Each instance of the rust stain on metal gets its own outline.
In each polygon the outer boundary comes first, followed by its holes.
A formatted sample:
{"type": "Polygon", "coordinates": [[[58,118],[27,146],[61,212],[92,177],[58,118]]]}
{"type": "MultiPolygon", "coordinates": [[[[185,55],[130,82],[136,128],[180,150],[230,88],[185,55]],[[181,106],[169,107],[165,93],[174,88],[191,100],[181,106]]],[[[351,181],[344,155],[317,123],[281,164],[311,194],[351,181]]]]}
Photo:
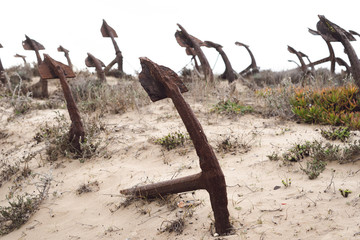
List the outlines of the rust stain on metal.
{"type": "Polygon", "coordinates": [[[105,67],[104,63],[100,60],[93,56],[92,54],[88,53],[87,52],[88,56],[85,60],[85,63],[87,67],[95,67],[97,74],[99,78],[102,82],[106,82],[106,79],[105,74],[103,68],[104,67],[105,67]]]}
{"type": "Polygon", "coordinates": [[[189,53],[192,51],[191,54],[195,53],[196,55],[199,59],[201,64],[201,68],[204,75],[205,75],[205,79],[209,80],[210,82],[214,82],[214,78],[212,70],[206,57],[200,47],[202,46],[206,46],[206,44],[200,40],[191,35],[179,24],[176,25],[181,29],[176,31],[175,36],[176,39],[180,46],[186,48],[186,52],[189,53]],[[192,49],[194,50],[189,50],[188,48],[192,49]]]}
{"type": "Polygon", "coordinates": [[[21,58],[22,58],[22,59],[24,62],[24,64],[28,63],[26,61],[26,56],[18,54],[17,54],[15,55],[14,56],[14,57],[21,58]]]}
{"type": "MultiPolygon", "coordinates": [[[[38,68],[40,76],[43,79],[52,79],[59,78],[58,73],[54,71],[53,72],[53,68],[50,68],[48,64],[49,63],[42,62],[39,66],[38,68]]],[[[56,66],[62,67],[61,68],[66,78],[74,78],[76,77],[73,71],[69,66],[62,63],[54,60],[52,58],[52,63],[56,63],[56,66]]],[[[49,57],[48,55],[45,56],[49,57]]]]}
{"type": "Polygon", "coordinates": [[[119,72],[123,72],[123,58],[122,53],[119,48],[114,38],[117,38],[118,36],[115,30],[109,26],[105,20],[103,20],[103,23],[101,28],[101,32],[103,37],[107,37],[111,38],[115,51],[116,56],[114,60],[105,68],[105,72],[108,72],[115,63],[117,63],[119,72]]]}
{"type": "Polygon", "coordinates": [[[325,40],[330,42],[335,41],[341,42],[345,49],[345,52],[348,56],[351,66],[351,72],[357,86],[360,87],[360,62],[357,55],[350,42],[356,40],[351,33],[347,32],[342,28],[332,22],[322,15],[318,15],[320,20],[317,24],[317,30],[325,40]]]}
{"type": "Polygon", "coordinates": [[[226,234],[230,232],[231,228],[227,206],[228,203],[225,178],[218,161],[214,153],[212,148],[208,142],[201,125],[195,116],[189,105],[186,102],[180,91],[186,91],[177,74],[170,69],[166,67],[158,65],[147,58],[140,58],[140,62],[142,67],[142,71],[139,76],[140,81],[150,96],[157,96],[152,98],[153,101],[157,101],[165,96],[171,98],[192,140],[199,158],[201,171],[200,173],[181,178],[134,188],[126,189],[119,191],[123,194],[128,195],[138,195],[151,197],[201,189],[207,190],[210,196],[211,205],[214,212],[216,232],[220,234],[226,234]],[[147,83],[150,81],[155,83],[147,83]]]}
{"type": "Polygon", "coordinates": [[[67,106],[70,118],[72,123],[69,132],[69,141],[72,146],[77,153],[81,153],[81,145],[80,143],[84,141],[85,132],[83,126],[78,108],[77,107],[71,92],[71,90],[67,82],[67,77],[75,77],[75,75],[72,71],[70,67],[56,61],[46,54],[44,54],[44,61],[42,65],[43,67],[38,69],[41,76],[45,78],[51,74],[52,78],[56,77],[60,79],[60,83],[63,91],[67,106]],[[70,70],[73,73],[69,73],[70,70]]]}
{"type": "Polygon", "coordinates": [[[68,65],[72,70],[73,66],[69,55],[69,50],[65,49],[64,47],[60,45],[57,49],[59,52],[64,52],[64,54],[67,60],[68,64],[68,65]]]}
{"type": "Polygon", "coordinates": [[[255,58],[253,54],[248,45],[239,42],[235,42],[235,43],[237,46],[241,46],[245,47],[249,54],[251,59],[251,64],[246,68],[242,71],[241,70],[240,75],[245,76],[251,75],[259,72],[259,68],[256,63],[255,58]]]}
{"type": "Polygon", "coordinates": [[[207,47],[211,47],[216,49],[217,51],[221,56],[224,62],[225,66],[225,70],[223,74],[219,76],[223,79],[227,79],[230,83],[234,81],[236,78],[236,76],[229,60],[227,56],[223,50],[221,45],[210,41],[206,41],[204,42],[207,47]]]}

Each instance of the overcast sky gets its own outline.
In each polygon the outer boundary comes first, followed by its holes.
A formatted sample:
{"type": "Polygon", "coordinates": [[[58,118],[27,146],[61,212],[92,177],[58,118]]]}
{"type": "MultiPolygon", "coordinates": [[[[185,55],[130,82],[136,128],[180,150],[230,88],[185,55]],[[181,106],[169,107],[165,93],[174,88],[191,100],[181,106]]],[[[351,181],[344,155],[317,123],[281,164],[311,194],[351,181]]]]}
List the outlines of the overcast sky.
{"type": "MultiPolygon", "coordinates": [[[[57,47],[61,45],[70,51],[70,56],[77,69],[86,69],[84,62],[88,51],[107,65],[115,58],[115,52],[110,38],[103,38],[100,31],[103,18],[116,31],[119,37],[115,39],[124,57],[124,72],[131,74],[140,70],[139,57],[145,56],[157,63],[169,67],[177,72],[190,62],[190,57],[185,54],[185,49],[179,46],[175,39],[174,34],[178,28],[176,24],[180,23],[190,34],[204,41],[208,40],[222,45],[235,71],[239,72],[250,64],[250,58],[244,47],[235,46],[235,40],[249,45],[255,56],[258,65],[261,69],[284,70],[297,67],[294,63],[289,63],[288,59],[297,60],[296,56],[287,52],[287,44],[308,55],[313,62],[329,55],[327,46],[320,36],[313,36],[308,32],[308,28],[316,29],[319,14],[324,15],[330,20],[347,30],[360,31],[360,1],[310,0],[295,1],[283,0],[276,1],[262,0],[241,1],[237,0],[183,0],[179,1],[163,0],[131,0],[127,1],[113,0],[96,1],[92,0],[63,0],[59,1],[41,0],[6,0],[1,2],[1,11],[0,15],[1,31],[0,43],[4,46],[0,51],[0,57],[5,68],[22,63],[22,59],[13,57],[16,53],[27,56],[27,62],[36,62],[35,52],[23,50],[22,43],[26,35],[44,45],[46,49],[39,52],[46,53],[56,60],[66,63],[65,54],[57,52],[57,47]]],[[[215,49],[203,48],[211,67],[215,66],[214,73],[224,72],[224,65],[220,57],[216,63],[218,54],[215,49]]],[[[340,43],[334,43],[335,55],[349,62],[340,43]]],[[[352,43],[355,50],[360,50],[359,40],[352,43]]],[[[329,68],[329,63],[321,66],[329,68]]]]}

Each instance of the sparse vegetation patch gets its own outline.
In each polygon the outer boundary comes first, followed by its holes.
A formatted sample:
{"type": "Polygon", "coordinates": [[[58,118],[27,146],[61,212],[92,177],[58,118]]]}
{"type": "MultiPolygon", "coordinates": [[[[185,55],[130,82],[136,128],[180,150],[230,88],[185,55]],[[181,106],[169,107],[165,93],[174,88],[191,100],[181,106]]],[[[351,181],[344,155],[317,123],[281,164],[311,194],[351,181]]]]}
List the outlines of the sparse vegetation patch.
{"type": "Polygon", "coordinates": [[[242,115],[246,113],[250,113],[253,112],[253,108],[251,106],[247,106],[242,104],[237,100],[228,100],[226,101],[222,101],[218,102],[215,106],[214,104],[213,108],[209,111],[214,112],[219,114],[234,115],[242,115]]]}
{"type": "Polygon", "coordinates": [[[179,146],[184,146],[184,143],[190,139],[188,135],[181,132],[173,132],[175,133],[170,133],[167,135],[161,138],[156,139],[155,142],[155,143],[160,145],[167,149],[169,151],[179,146]]]}

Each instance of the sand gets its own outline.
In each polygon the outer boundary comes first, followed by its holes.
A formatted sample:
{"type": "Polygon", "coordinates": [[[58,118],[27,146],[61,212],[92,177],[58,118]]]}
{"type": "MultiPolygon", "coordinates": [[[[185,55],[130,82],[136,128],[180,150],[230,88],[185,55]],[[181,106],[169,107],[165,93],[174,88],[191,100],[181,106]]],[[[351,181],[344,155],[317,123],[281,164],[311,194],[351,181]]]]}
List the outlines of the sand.
{"type": "MultiPolygon", "coordinates": [[[[324,172],[316,179],[310,180],[297,163],[285,166],[282,161],[270,161],[267,156],[275,152],[281,155],[295,143],[316,140],[323,140],[319,131],[323,126],[296,123],[275,118],[267,118],[257,114],[248,114],[237,117],[224,116],[210,113],[209,110],[216,99],[205,101],[195,101],[190,93],[184,96],[202,125],[210,143],[214,148],[225,136],[232,136],[247,145],[250,149],[232,153],[216,153],[226,179],[230,220],[235,230],[234,235],[219,237],[213,235],[213,216],[207,192],[202,190],[177,195],[170,199],[148,202],[138,200],[125,207],[120,206],[126,199],[118,191],[139,184],[152,183],[185,176],[199,172],[199,160],[191,143],[170,151],[165,150],[159,145],[154,144],[152,139],[161,137],[175,131],[185,132],[185,128],[171,101],[166,99],[120,115],[106,114],[100,118],[106,130],[101,133],[102,145],[106,150],[101,154],[83,162],[62,158],[53,163],[46,162],[45,143],[37,144],[33,138],[35,134],[45,122],[52,123],[56,115],[55,110],[33,110],[8,122],[12,109],[1,105],[0,130],[8,135],[0,139],[1,157],[4,161],[14,162],[35,151],[36,155],[28,164],[34,175],[23,181],[15,194],[35,191],[34,184],[40,181],[40,176],[46,176],[52,179],[49,195],[40,206],[39,210],[20,228],[1,238],[5,239],[126,239],[130,240],[151,239],[332,239],[360,239],[360,163],[341,164],[334,162],[328,163],[324,172]],[[166,224],[180,218],[184,218],[184,228],[181,234],[160,231],[166,224]],[[353,190],[348,198],[344,198],[339,192],[339,188],[353,190]],[[88,192],[76,192],[82,185],[90,183],[88,192]],[[286,187],[281,183],[291,178],[291,186],[286,187]],[[191,205],[187,209],[186,202],[191,205]],[[281,187],[274,191],[275,186],[281,187]]],[[[0,187],[0,204],[4,207],[7,203],[6,196],[13,185],[13,178],[0,187]]],[[[352,135],[351,140],[359,139],[359,132],[352,135]]],[[[68,118],[66,109],[57,110],[68,118]]],[[[245,91],[246,87],[238,86],[238,89],[245,91]]]]}

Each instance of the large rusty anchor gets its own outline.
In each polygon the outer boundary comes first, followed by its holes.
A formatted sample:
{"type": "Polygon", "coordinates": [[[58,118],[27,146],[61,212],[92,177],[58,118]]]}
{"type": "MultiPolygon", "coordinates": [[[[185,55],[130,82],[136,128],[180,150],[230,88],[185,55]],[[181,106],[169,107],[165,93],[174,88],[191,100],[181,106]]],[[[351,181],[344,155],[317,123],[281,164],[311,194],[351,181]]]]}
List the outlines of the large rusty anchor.
{"type": "Polygon", "coordinates": [[[223,50],[221,45],[210,41],[205,41],[206,46],[209,47],[215,48],[217,51],[221,56],[224,62],[225,66],[225,70],[223,74],[219,76],[223,79],[227,79],[230,83],[234,81],[236,78],[236,76],[229,60],[227,56],[223,50]]]}
{"type": "Polygon", "coordinates": [[[231,226],[229,220],[229,213],[227,207],[228,202],[225,178],[218,161],[214,153],[212,148],[208,142],[202,127],[190,107],[184,99],[181,93],[187,91],[187,89],[180,79],[177,74],[167,67],[158,65],[147,58],[140,58],[142,70],[139,76],[139,80],[153,102],[169,97],[171,98],[195,146],[196,152],[199,157],[201,172],[197,174],[181,178],[148,185],[121,190],[121,193],[127,195],[133,195],[149,197],[153,197],[170,194],[203,189],[207,190],[210,196],[211,205],[214,212],[216,233],[221,234],[228,234],[231,230],[231,226]]]}
{"type": "Polygon", "coordinates": [[[71,90],[67,82],[67,78],[74,78],[75,75],[70,67],[60,62],[56,61],[46,54],[44,54],[44,60],[39,66],[39,73],[42,79],[50,79],[59,78],[60,82],[64,95],[67,106],[68,112],[72,123],[69,132],[69,142],[77,154],[82,153],[81,145],[80,143],[84,141],[85,132],[78,108],[72,95],[71,90]]]}
{"type": "Polygon", "coordinates": [[[246,68],[242,71],[240,73],[241,76],[246,76],[258,73],[259,72],[259,68],[256,63],[255,58],[253,54],[248,45],[239,42],[235,42],[235,43],[237,46],[241,46],[245,47],[249,54],[251,59],[251,64],[246,68]]]}
{"type": "Polygon", "coordinates": [[[87,67],[95,67],[95,69],[97,73],[97,75],[101,82],[105,83],[106,81],[105,73],[104,72],[103,67],[105,67],[104,63],[100,60],[92,55],[93,54],[87,53],[88,57],[85,59],[85,63],[87,67]]]}
{"type": "Polygon", "coordinates": [[[181,29],[176,31],[175,36],[176,39],[179,45],[186,48],[186,52],[188,55],[192,55],[197,54],[195,55],[199,58],[201,65],[201,69],[204,75],[205,75],[205,79],[211,82],[214,82],[214,78],[212,70],[207,59],[205,55],[201,49],[201,46],[206,46],[206,44],[200,40],[191,35],[179,24],[176,25],[181,29]]]}
{"type": "Polygon", "coordinates": [[[124,73],[123,70],[123,58],[122,53],[119,48],[114,38],[118,37],[118,36],[115,30],[109,26],[105,20],[103,20],[103,23],[101,28],[101,32],[103,37],[107,37],[111,38],[113,45],[114,45],[116,57],[115,58],[108,66],[106,66],[104,70],[106,74],[110,70],[113,65],[117,63],[118,69],[122,74],[124,73]]]}
{"type": "MultiPolygon", "coordinates": [[[[26,35],[25,34],[26,39],[22,42],[22,45],[25,50],[30,50],[35,52],[37,60],[38,66],[42,63],[42,59],[41,59],[39,51],[45,49],[43,45],[36,41],[32,39],[31,39],[26,35]]],[[[40,78],[40,81],[29,87],[33,94],[34,97],[47,98],[49,97],[48,88],[48,82],[46,79],[40,78]]]]}
{"type": "Polygon", "coordinates": [[[337,25],[333,23],[327,19],[322,15],[318,15],[320,22],[319,20],[316,27],[318,31],[321,35],[325,41],[332,42],[341,42],[344,47],[345,52],[348,56],[351,65],[350,70],[353,77],[357,86],[360,87],[360,62],[355,51],[352,46],[350,42],[356,40],[353,35],[337,25]]]}

